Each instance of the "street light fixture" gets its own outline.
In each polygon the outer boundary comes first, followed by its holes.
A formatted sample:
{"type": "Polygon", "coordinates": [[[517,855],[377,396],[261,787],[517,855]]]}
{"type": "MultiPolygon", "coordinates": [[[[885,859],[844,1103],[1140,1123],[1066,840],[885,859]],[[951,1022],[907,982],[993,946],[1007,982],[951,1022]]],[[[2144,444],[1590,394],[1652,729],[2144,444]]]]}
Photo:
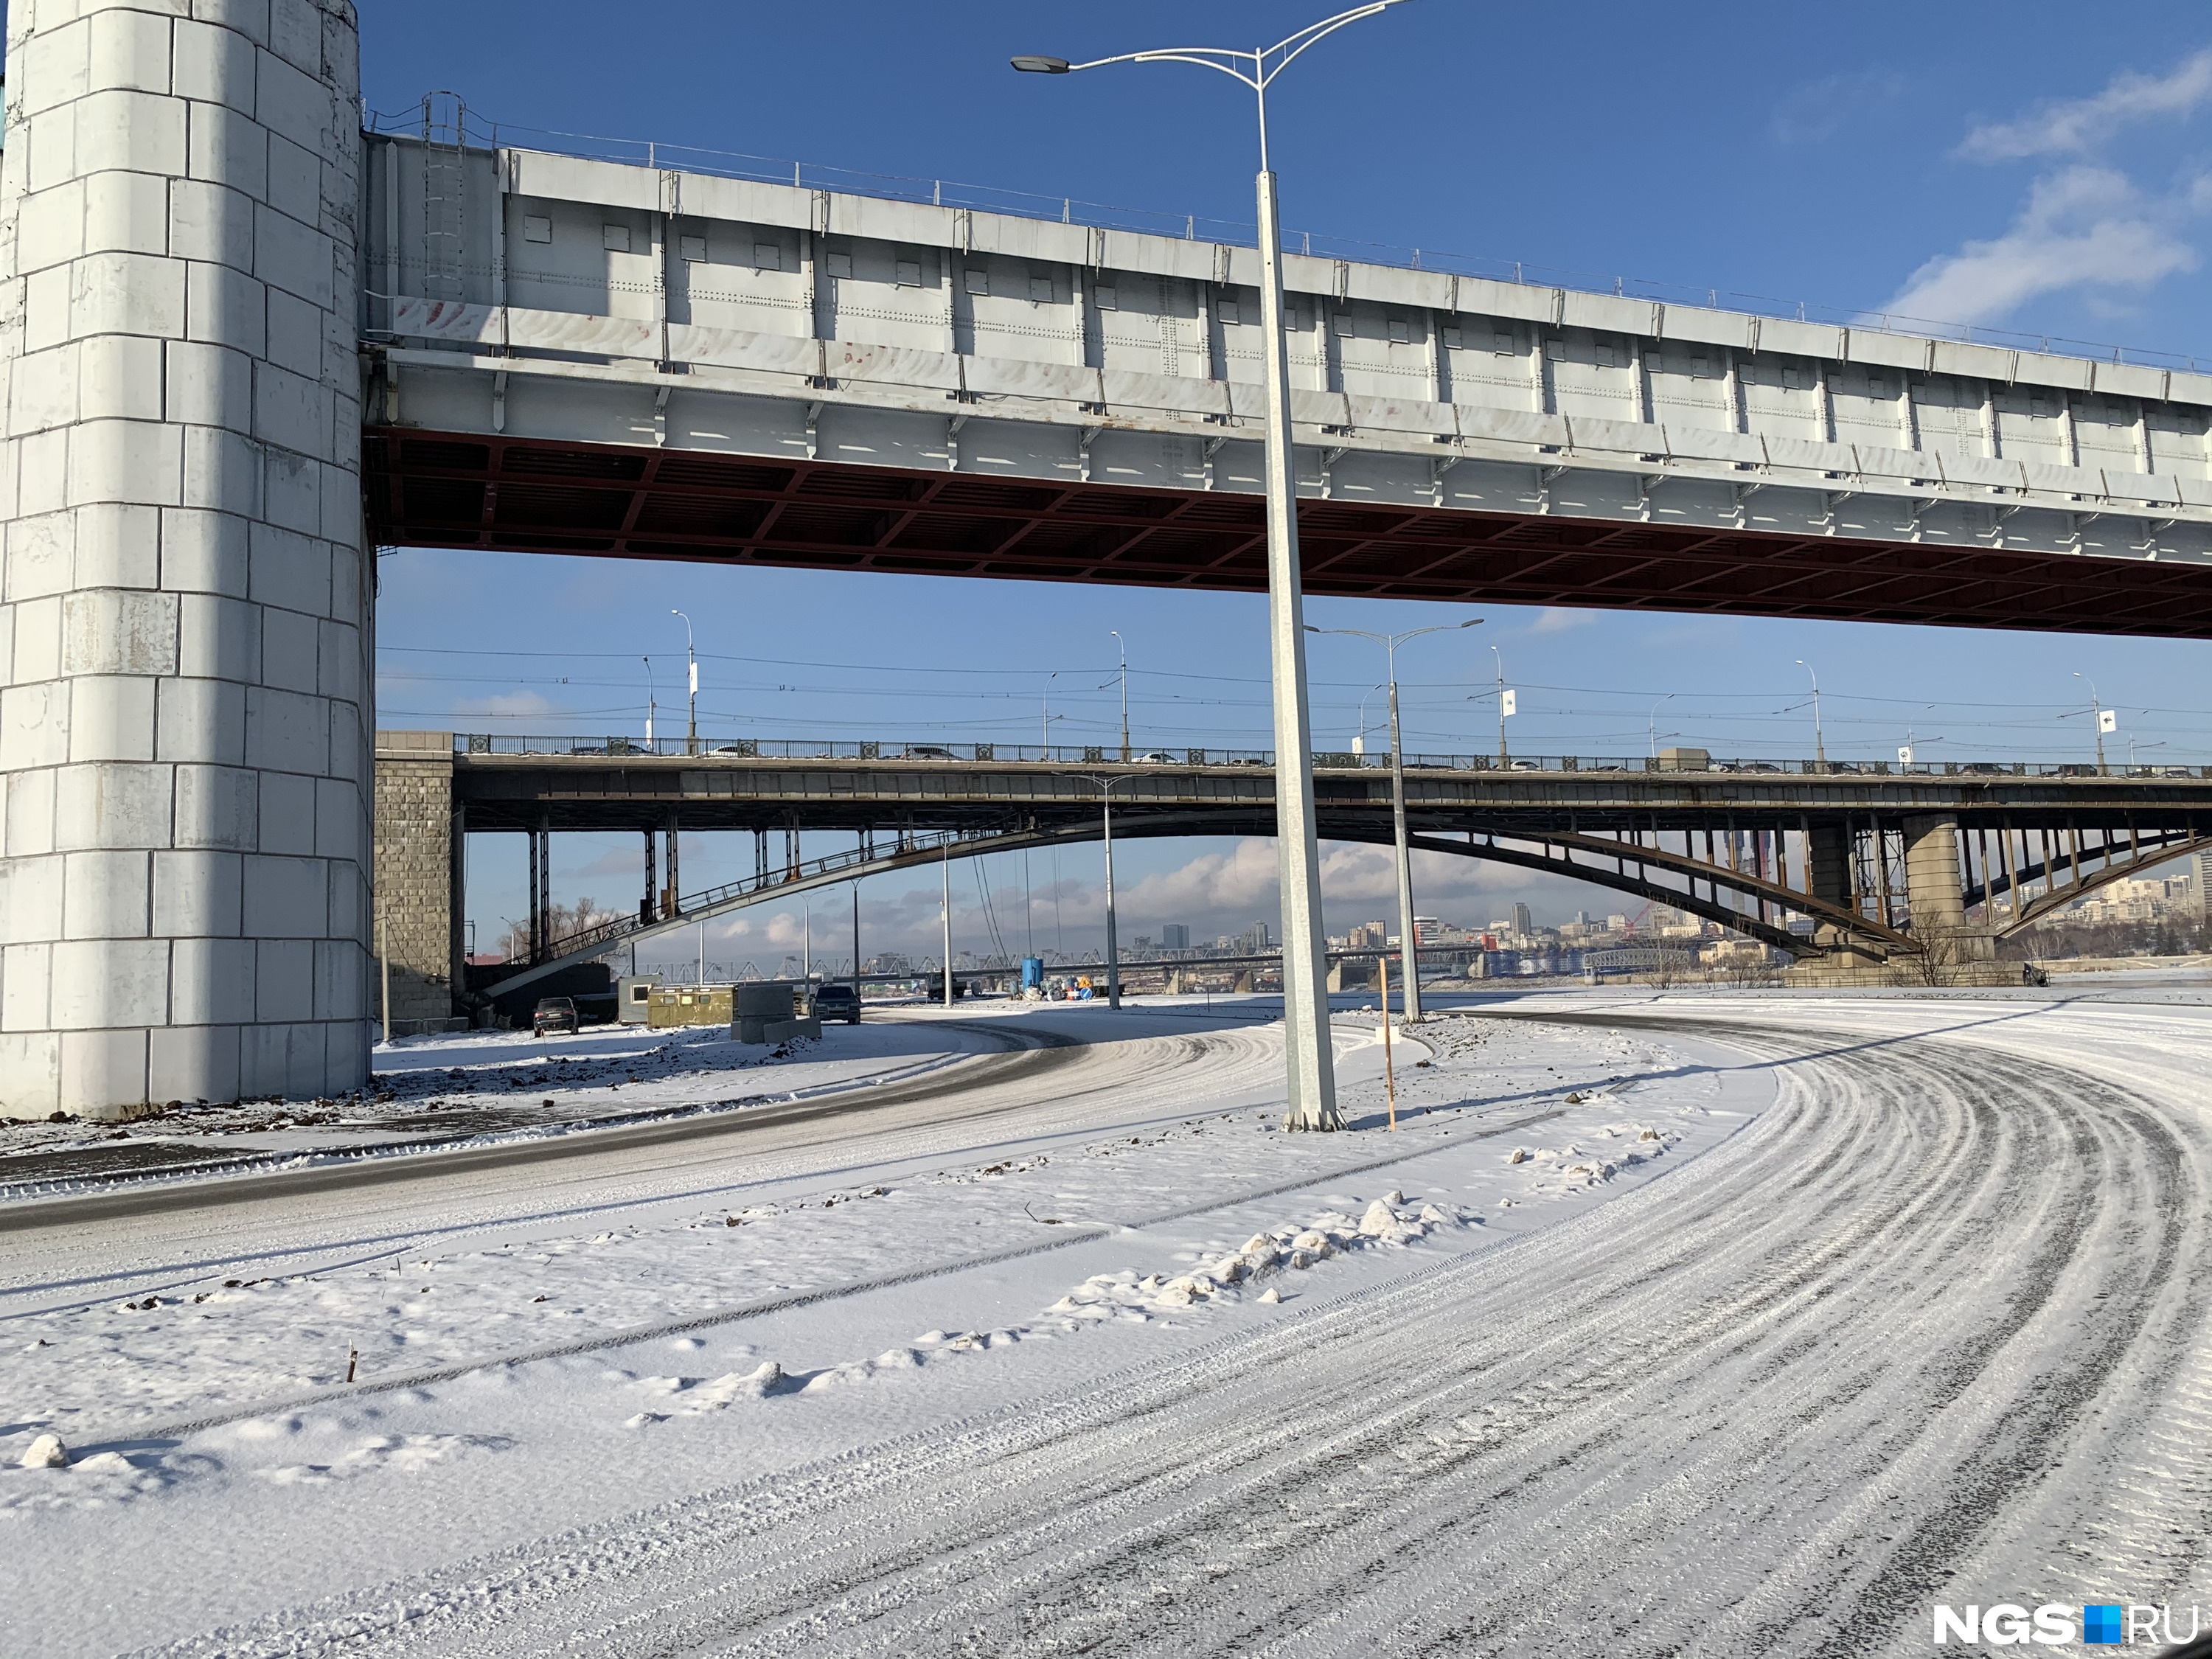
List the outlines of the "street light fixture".
{"type": "Polygon", "coordinates": [[[1312,781],[1311,731],[1303,633],[1302,591],[1295,498],[1295,447],[1291,419],[1287,352],[1283,330],[1282,255],[1276,181],[1267,154],[1266,94],[1273,80],[1309,46],[1346,25],[1381,13],[1404,0],[1375,0],[1297,31],[1270,47],[1249,51],[1209,48],[1163,49],[1076,64],[1053,56],[1025,55],[1011,60],[1018,71],[1059,75],[1121,63],[1180,62],[1223,72],[1255,92],[1260,151],[1256,191],[1267,417],[1263,467],[1267,514],[1270,649],[1274,722],[1279,869],[1282,900],[1284,1003],[1289,1127],[1330,1130],[1342,1126],[1336,1107],[1319,901],[1319,860],[1312,781]]]}
{"type": "Polygon", "coordinates": [[[648,678],[648,712],[645,727],[645,744],[647,754],[654,752],[654,726],[657,710],[657,687],[653,678],[649,654],[641,657],[648,678]]]}
{"type": "Polygon", "coordinates": [[[1356,636],[1383,643],[1386,651],[1393,806],[1394,847],[1399,903],[1401,951],[1403,1018],[1407,1023],[1419,1023],[1423,1019],[1418,967],[1418,951],[1405,801],[1398,692],[1395,672],[1395,650],[1398,644],[1425,634],[1461,629],[1481,624],[1481,617],[1451,624],[1440,624],[1389,635],[1354,629],[1322,629],[1307,624],[1306,632],[1356,636]]]}
{"type": "Polygon", "coordinates": [[[678,616],[685,621],[687,632],[687,645],[689,702],[686,754],[696,755],[699,752],[696,727],[696,696],[698,687],[698,676],[691,622],[688,616],[679,610],[672,610],[671,614],[678,616]]]}
{"type": "Polygon", "coordinates": [[[1667,694],[1654,703],[1648,717],[1648,735],[1650,759],[1656,761],[1656,717],[1657,709],[1666,701],[1672,700],[1676,694],[1667,694]]]}
{"type": "Polygon", "coordinates": [[[1506,718],[1515,711],[1514,701],[1504,685],[1501,652],[1494,644],[1491,647],[1496,660],[1498,684],[1497,694],[1498,710],[1498,763],[1500,769],[1507,768],[1510,761],[1506,734],[1506,718]]]}
{"type": "Polygon", "coordinates": [[[1807,666],[1812,683],[1813,706],[1815,718],[1816,752],[1816,767],[1823,775],[1826,772],[1820,706],[1820,694],[1815,671],[1802,659],[1796,659],[1797,665],[1807,666]]]}
{"type": "Polygon", "coordinates": [[[1061,775],[1073,781],[1089,783],[1101,790],[1105,871],[1106,961],[1109,1007],[1118,1009],[1121,1004],[1118,963],[1118,939],[1115,896],[1111,816],[1111,793],[1115,787],[1138,781],[1135,773],[1107,779],[1090,775],[1061,775]]]}
{"type": "Polygon", "coordinates": [[[1041,696],[1041,732],[1044,750],[1042,758],[1048,762],[1051,758],[1050,750],[1049,724],[1053,717],[1049,712],[1048,703],[1051,684],[1057,678],[1058,671],[1054,671],[1048,675],[1041,696]]]}
{"type": "Polygon", "coordinates": [[[1358,723],[1352,746],[1352,753],[1355,757],[1364,758],[1364,752],[1365,716],[1365,702],[1375,690],[1385,689],[1386,683],[1378,683],[1363,693],[1358,709],[1358,723]]]}
{"type": "Polygon", "coordinates": [[[2108,729],[2116,729],[2117,718],[2103,709],[2094,679],[2075,670],[2073,677],[2084,678],[2092,691],[2092,709],[2095,734],[2098,774],[2102,776],[2108,771],[2102,738],[2108,729]]]}

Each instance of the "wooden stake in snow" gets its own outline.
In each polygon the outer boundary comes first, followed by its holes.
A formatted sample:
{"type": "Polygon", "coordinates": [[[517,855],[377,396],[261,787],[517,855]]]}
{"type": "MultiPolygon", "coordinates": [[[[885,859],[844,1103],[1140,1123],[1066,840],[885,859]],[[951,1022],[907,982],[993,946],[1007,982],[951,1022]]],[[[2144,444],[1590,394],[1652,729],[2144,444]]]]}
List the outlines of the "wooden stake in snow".
{"type": "Polygon", "coordinates": [[[356,1382],[358,1358],[358,1351],[349,1340],[349,1364],[345,1381],[349,1383],[356,1382]]]}
{"type": "Polygon", "coordinates": [[[1383,1043],[1385,1053],[1386,1080],[1389,1131],[1395,1133],[1395,1074],[1392,1054],[1388,959],[1385,956],[1378,958],[1381,988],[1381,1009],[1383,1043]]]}

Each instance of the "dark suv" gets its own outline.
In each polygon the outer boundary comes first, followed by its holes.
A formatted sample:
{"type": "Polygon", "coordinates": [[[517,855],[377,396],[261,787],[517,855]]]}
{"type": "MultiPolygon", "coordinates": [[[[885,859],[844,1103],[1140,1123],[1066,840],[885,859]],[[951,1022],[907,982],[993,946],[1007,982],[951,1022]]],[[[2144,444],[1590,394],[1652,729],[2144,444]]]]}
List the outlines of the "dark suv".
{"type": "Polygon", "coordinates": [[[577,1032],[580,1028],[580,1018],[574,1001],[566,996],[541,999],[537,1005],[532,1018],[533,1035],[542,1036],[553,1032],[577,1032]]]}
{"type": "Polygon", "coordinates": [[[859,994],[855,987],[840,983],[826,983],[817,987],[813,994],[813,1004],[817,1017],[824,1021],[841,1019],[851,1024],[861,1023],[861,1009],[859,994]]]}

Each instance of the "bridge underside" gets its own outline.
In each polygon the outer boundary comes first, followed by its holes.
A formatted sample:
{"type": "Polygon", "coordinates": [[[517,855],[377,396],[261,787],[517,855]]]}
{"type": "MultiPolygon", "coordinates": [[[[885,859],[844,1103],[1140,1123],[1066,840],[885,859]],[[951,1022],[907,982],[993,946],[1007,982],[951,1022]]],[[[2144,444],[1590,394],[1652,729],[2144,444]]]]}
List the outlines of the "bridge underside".
{"type": "MultiPolygon", "coordinates": [[[[364,472],[374,536],[380,544],[1255,592],[1265,589],[1264,503],[1249,494],[1079,483],[386,427],[364,434],[364,472]]],[[[1306,590],[1316,594],[2212,638],[2212,566],[1971,546],[1304,498],[1299,515],[1306,590]]]]}

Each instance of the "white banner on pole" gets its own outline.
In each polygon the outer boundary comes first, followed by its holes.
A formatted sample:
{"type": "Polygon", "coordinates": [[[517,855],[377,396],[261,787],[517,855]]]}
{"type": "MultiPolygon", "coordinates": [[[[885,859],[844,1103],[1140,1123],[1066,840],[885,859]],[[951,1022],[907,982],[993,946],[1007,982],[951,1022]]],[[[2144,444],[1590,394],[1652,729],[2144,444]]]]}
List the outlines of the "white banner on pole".
{"type": "Polygon", "coordinates": [[[2100,733],[2108,734],[2115,732],[2117,729],[2117,712],[2111,709],[2101,709],[2098,716],[2098,729],[2100,733]]]}
{"type": "Polygon", "coordinates": [[[698,690],[698,672],[696,660],[689,665],[689,690],[691,696],[696,696],[698,690]]]}
{"type": "Polygon", "coordinates": [[[1909,746],[1900,746],[1897,751],[1899,763],[1910,766],[1913,762],[1914,757],[1913,749],[1909,746]]]}
{"type": "Polygon", "coordinates": [[[1513,716],[1516,712],[1516,690],[1512,689],[1506,689],[1502,693],[1501,712],[1504,716],[1513,716]]]}

